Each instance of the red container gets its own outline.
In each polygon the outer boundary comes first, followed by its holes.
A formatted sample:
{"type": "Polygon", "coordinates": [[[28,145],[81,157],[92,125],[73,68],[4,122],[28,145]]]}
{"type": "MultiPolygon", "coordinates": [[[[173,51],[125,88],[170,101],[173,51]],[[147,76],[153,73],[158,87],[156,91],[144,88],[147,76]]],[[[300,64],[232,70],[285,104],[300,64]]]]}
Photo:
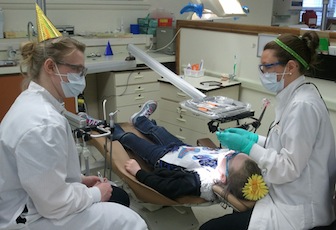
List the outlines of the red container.
{"type": "Polygon", "coordinates": [[[172,18],[158,18],[158,26],[161,27],[171,27],[172,25],[172,18]]]}
{"type": "Polygon", "coordinates": [[[308,27],[312,28],[316,28],[317,22],[317,16],[315,11],[313,10],[306,10],[305,13],[302,14],[302,20],[308,27]]]}

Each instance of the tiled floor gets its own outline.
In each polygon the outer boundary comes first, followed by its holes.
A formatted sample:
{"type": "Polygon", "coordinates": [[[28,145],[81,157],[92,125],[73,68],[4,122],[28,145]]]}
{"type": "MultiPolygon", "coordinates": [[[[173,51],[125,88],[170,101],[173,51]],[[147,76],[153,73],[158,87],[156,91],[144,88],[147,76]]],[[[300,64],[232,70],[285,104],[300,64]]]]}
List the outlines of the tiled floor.
{"type": "MultiPolygon", "coordinates": [[[[112,181],[117,182],[117,184],[122,186],[130,195],[131,199],[131,208],[140,214],[145,220],[148,224],[151,230],[171,230],[173,225],[175,230],[194,230],[198,229],[200,225],[213,218],[215,218],[232,212],[232,208],[227,208],[225,209],[218,204],[197,206],[191,207],[160,207],[153,205],[141,204],[133,198],[131,192],[127,187],[123,185],[119,178],[112,174],[112,181]]],[[[102,156],[94,147],[88,146],[89,149],[92,155],[89,158],[89,167],[91,175],[97,175],[97,171],[100,171],[103,175],[104,171],[104,159],[102,156]]],[[[84,174],[86,172],[85,163],[84,159],[82,159],[82,170],[84,174]]],[[[105,173],[109,179],[110,171],[107,169],[105,173]]]]}

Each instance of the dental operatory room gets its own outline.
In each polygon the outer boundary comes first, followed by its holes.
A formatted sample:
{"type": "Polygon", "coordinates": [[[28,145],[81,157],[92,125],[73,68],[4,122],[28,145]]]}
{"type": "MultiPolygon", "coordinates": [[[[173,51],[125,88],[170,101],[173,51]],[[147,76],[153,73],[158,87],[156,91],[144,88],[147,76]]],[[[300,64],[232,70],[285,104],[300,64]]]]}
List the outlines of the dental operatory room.
{"type": "Polygon", "coordinates": [[[51,230],[146,230],[336,230],[336,4],[336,0],[0,0],[0,229],[51,230]]]}

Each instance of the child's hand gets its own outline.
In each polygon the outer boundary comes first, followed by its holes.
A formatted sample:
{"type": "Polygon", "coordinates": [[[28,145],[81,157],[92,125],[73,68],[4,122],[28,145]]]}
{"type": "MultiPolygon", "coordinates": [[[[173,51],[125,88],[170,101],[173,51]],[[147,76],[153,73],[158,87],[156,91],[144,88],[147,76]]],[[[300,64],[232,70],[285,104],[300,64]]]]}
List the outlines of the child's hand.
{"type": "Polygon", "coordinates": [[[133,159],[128,160],[125,164],[125,167],[128,172],[132,175],[135,176],[138,171],[142,169],[141,168],[137,161],[133,159]]]}

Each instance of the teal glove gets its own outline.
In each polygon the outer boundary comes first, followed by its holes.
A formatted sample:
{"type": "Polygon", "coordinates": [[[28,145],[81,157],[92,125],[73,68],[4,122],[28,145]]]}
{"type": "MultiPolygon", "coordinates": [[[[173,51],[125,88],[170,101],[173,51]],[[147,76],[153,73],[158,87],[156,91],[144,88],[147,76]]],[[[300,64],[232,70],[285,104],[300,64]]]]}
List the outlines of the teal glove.
{"type": "Polygon", "coordinates": [[[246,154],[249,155],[252,147],[255,143],[255,142],[245,137],[235,133],[225,132],[216,132],[217,137],[220,142],[222,146],[226,146],[230,149],[238,151],[246,154]]]}
{"type": "Polygon", "coordinates": [[[244,129],[240,128],[227,128],[229,129],[225,129],[224,132],[235,133],[247,138],[248,139],[254,142],[255,143],[259,142],[258,141],[258,137],[259,138],[258,134],[250,132],[244,129]]]}

